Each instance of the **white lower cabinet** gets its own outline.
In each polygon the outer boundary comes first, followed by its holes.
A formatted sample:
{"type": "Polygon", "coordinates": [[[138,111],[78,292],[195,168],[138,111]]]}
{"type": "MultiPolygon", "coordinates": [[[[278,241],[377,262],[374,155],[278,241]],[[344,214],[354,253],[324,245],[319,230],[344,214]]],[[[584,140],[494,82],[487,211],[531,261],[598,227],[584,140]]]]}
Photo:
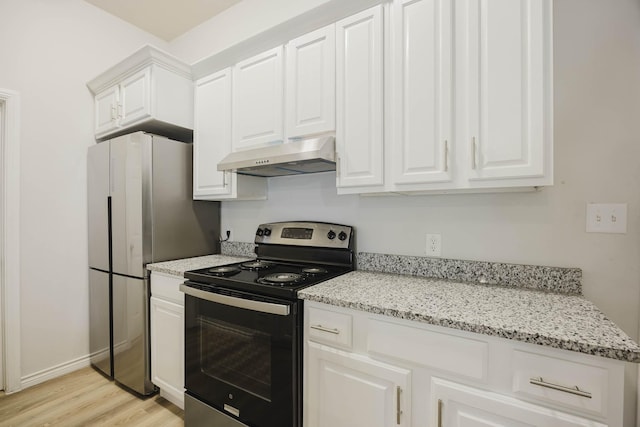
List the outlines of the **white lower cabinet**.
{"type": "Polygon", "coordinates": [[[495,427],[500,426],[523,427],[606,427],[606,425],[598,422],[518,400],[513,398],[444,380],[435,378],[432,382],[432,425],[440,427],[495,427]]]}
{"type": "Polygon", "coordinates": [[[151,276],[150,321],[151,362],[151,380],[160,390],[160,395],[181,408],[184,408],[184,296],[179,290],[179,285],[185,280],[181,278],[154,273],[151,276]]]}
{"type": "Polygon", "coordinates": [[[444,427],[614,427],[635,427],[635,387],[632,364],[616,360],[427,324],[313,302],[306,300],[304,319],[305,348],[304,371],[304,427],[381,427],[385,426],[444,427]]]}
{"type": "Polygon", "coordinates": [[[309,343],[307,365],[309,386],[305,401],[306,427],[376,427],[409,426],[411,417],[410,405],[411,399],[411,370],[398,367],[371,359],[366,356],[343,351],[315,343],[309,343]]]}

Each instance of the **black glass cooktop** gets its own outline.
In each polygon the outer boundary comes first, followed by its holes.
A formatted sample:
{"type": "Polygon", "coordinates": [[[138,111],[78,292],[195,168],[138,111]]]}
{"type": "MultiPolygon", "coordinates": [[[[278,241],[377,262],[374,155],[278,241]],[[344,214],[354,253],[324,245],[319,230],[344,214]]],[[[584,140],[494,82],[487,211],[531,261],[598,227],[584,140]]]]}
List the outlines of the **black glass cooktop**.
{"type": "Polygon", "coordinates": [[[353,270],[349,267],[328,265],[304,264],[277,261],[257,260],[237,263],[214,267],[209,267],[185,272],[184,277],[189,280],[187,286],[195,286],[205,290],[209,287],[220,287],[258,293],[263,295],[296,299],[298,290],[321,282],[353,270]]]}

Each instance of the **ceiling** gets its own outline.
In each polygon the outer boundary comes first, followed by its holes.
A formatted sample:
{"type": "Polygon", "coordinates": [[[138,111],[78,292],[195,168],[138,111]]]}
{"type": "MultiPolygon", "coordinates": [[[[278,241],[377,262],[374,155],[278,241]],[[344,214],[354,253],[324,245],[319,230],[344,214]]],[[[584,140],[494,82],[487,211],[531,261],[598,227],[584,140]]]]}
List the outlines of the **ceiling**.
{"type": "Polygon", "coordinates": [[[169,41],[183,34],[240,1],[241,0],[84,0],[164,40],[169,41]]]}

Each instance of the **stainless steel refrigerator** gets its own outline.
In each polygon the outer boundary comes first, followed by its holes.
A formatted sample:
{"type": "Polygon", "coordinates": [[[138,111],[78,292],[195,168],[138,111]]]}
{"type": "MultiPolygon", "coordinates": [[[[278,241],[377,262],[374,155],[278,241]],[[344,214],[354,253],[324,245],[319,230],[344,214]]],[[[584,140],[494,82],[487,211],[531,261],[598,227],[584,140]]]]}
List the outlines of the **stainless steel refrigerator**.
{"type": "Polygon", "coordinates": [[[146,264],[219,252],[220,207],[218,202],[192,201],[192,145],[141,132],[136,132],[91,146],[88,151],[88,193],[90,342],[91,364],[109,377],[139,394],[146,395],[155,391],[150,379],[149,308],[150,286],[146,264]]]}

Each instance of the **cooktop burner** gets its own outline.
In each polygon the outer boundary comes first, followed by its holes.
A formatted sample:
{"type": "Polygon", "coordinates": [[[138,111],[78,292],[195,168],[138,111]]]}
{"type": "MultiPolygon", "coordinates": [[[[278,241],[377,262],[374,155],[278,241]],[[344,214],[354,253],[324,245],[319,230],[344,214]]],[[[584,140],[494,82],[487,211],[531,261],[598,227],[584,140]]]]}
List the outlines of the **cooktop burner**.
{"type": "Polygon", "coordinates": [[[272,262],[257,260],[254,261],[246,262],[240,264],[240,268],[248,270],[255,271],[263,270],[271,268],[274,266],[274,263],[272,262]]]}
{"type": "Polygon", "coordinates": [[[301,274],[287,272],[281,273],[271,274],[257,279],[258,283],[278,285],[282,286],[300,283],[305,280],[305,276],[301,274]]]}
{"type": "Polygon", "coordinates": [[[310,275],[313,276],[325,274],[328,272],[325,268],[317,267],[307,267],[309,268],[305,268],[301,271],[306,275],[310,275]]]}
{"type": "Polygon", "coordinates": [[[207,270],[209,274],[210,273],[216,276],[228,276],[239,272],[240,270],[241,269],[236,266],[220,266],[218,267],[214,267],[207,270]]]}

